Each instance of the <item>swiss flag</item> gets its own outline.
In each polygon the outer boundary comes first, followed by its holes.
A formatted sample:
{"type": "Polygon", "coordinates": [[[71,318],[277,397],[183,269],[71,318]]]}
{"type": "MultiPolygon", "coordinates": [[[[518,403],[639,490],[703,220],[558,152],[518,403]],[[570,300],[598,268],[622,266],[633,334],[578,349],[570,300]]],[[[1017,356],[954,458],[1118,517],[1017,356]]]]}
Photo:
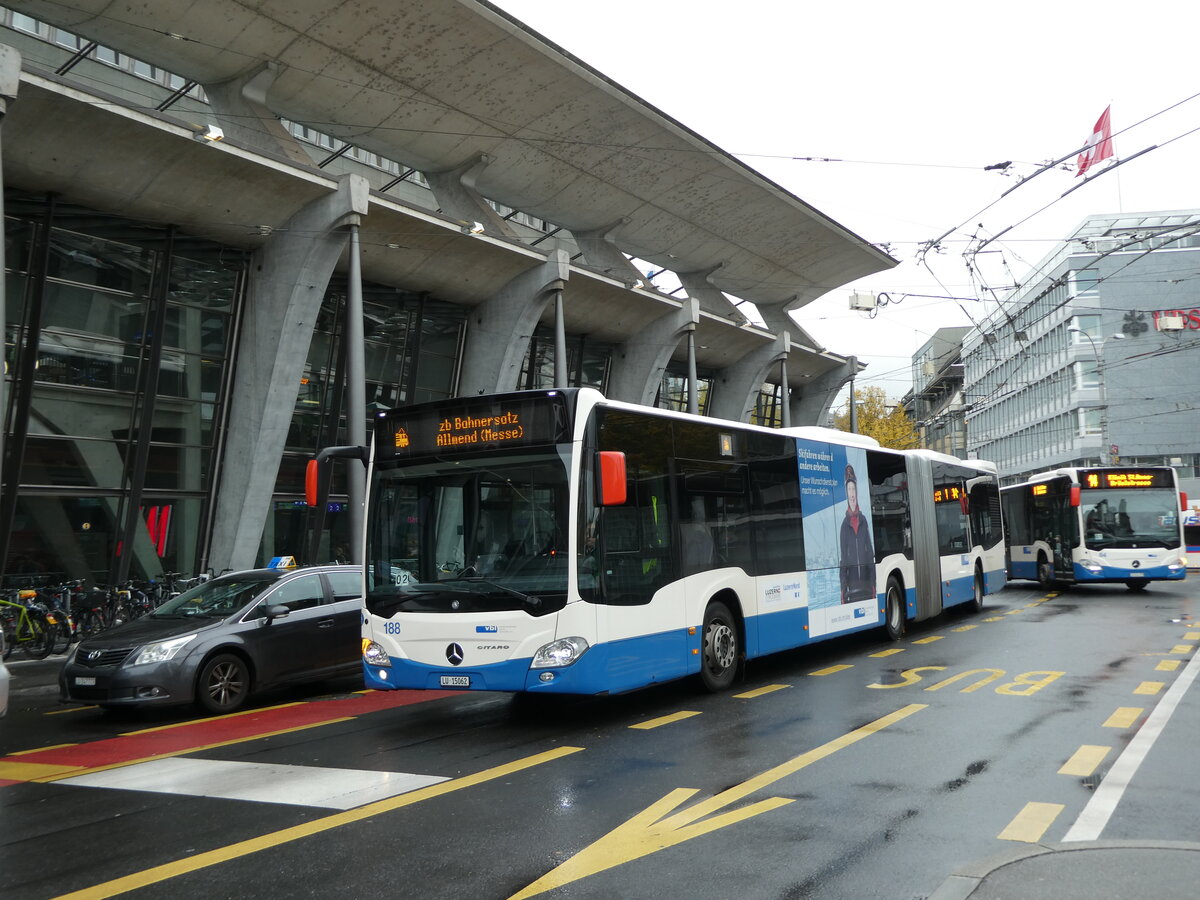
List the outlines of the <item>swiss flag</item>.
{"type": "Polygon", "coordinates": [[[1113,155],[1110,120],[1110,106],[1104,110],[1094,126],[1093,131],[1083,152],[1077,158],[1077,177],[1084,174],[1090,168],[1097,163],[1113,155]]]}

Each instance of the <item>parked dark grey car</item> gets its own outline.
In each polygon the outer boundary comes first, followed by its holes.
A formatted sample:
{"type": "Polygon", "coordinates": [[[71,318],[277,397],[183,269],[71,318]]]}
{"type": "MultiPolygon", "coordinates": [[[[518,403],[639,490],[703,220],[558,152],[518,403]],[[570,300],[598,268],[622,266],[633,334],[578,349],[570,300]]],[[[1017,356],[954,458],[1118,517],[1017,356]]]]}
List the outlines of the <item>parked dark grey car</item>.
{"type": "Polygon", "coordinates": [[[304,568],[248,570],[216,577],[170,600],[150,614],[80,642],[68,657],[59,678],[61,699],[106,707],[166,705],[195,702],[209,713],[227,713],[238,709],[252,693],[276,685],[315,680],[361,671],[361,568],[357,566],[325,566],[304,568]]]}

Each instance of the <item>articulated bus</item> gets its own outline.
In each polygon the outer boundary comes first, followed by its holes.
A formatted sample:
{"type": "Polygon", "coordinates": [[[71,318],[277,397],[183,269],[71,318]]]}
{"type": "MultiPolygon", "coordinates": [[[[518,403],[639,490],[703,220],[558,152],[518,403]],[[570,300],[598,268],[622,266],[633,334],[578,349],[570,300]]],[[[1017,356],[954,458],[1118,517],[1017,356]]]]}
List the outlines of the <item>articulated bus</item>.
{"type": "Polygon", "coordinates": [[[1174,469],[1167,467],[1100,467],[1092,468],[1063,468],[1032,476],[1025,482],[1002,489],[1009,576],[1013,579],[1035,580],[1048,589],[1056,585],[1096,583],[1124,583],[1132,590],[1143,590],[1151,581],[1184,579],[1187,565],[1181,530],[1181,512],[1187,509],[1187,497],[1178,491],[1174,469]]]}
{"type": "Polygon", "coordinates": [[[996,468],[924,451],[886,451],[870,438],[819,428],[771,429],[607,400],[595,389],[584,388],[453,399],[382,412],[375,422],[372,451],[335,447],[320,453],[310,472],[329,456],[368,456],[363,651],[367,687],[589,694],[617,693],[694,674],[712,691],[728,687],[744,660],[864,629],[881,627],[897,640],[908,622],[928,618],[955,604],[976,608],[1006,581],[996,468]]]}

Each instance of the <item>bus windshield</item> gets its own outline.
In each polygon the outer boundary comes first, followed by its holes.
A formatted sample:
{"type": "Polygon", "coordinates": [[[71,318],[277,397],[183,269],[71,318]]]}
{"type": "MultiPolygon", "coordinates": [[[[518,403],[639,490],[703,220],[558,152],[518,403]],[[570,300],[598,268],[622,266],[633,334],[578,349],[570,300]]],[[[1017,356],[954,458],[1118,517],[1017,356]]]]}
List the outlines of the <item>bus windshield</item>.
{"type": "Polygon", "coordinates": [[[566,461],[557,452],[506,457],[493,456],[378,468],[375,472],[371,499],[372,514],[367,553],[367,607],[372,613],[389,617],[397,612],[456,612],[518,610],[541,616],[565,605],[567,589],[568,486],[566,461]]]}
{"type": "Polygon", "coordinates": [[[1083,516],[1085,544],[1090,549],[1144,547],[1148,545],[1174,548],[1179,546],[1179,497],[1172,489],[1113,490],[1105,489],[1086,489],[1082,491],[1080,510],[1083,516]]]}

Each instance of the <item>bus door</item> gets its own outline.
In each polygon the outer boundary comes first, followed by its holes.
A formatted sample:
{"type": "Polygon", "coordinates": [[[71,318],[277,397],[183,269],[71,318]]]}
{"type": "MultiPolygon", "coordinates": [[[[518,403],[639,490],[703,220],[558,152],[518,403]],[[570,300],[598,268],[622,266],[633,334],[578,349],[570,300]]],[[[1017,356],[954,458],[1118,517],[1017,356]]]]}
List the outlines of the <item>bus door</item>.
{"type": "Polygon", "coordinates": [[[628,471],[626,504],[599,509],[599,565],[597,581],[599,598],[600,633],[608,643],[607,679],[613,692],[682,676],[687,668],[684,605],[669,587],[675,578],[675,553],[666,474],[639,467],[635,459],[628,471]]]}
{"type": "Polygon", "coordinates": [[[1070,483],[1062,478],[1033,485],[1032,507],[1033,531],[1035,539],[1045,541],[1052,551],[1054,576],[1060,579],[1074,579],[1073,549],[1079,542],[1079,510],[1070,504],[1070,483]],[[1037,494],[1038,488],[1045,488],[1045,493],[1037,494]]]}

